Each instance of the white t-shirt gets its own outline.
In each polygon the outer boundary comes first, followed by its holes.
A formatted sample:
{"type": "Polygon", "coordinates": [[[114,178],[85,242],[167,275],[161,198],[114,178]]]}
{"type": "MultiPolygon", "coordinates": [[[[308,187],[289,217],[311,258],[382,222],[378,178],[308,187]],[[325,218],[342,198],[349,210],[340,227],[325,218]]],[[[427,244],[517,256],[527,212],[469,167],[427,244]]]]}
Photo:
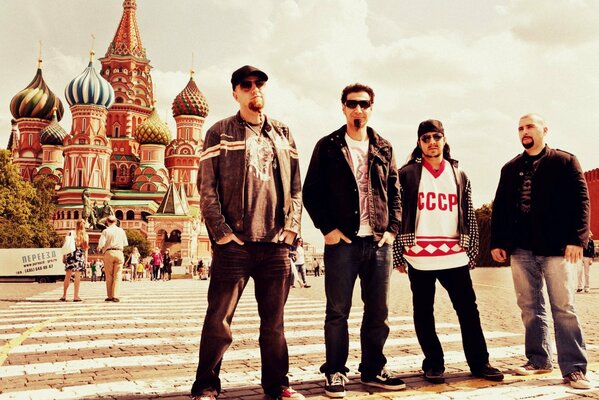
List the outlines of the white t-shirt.
{"type": "Polygon", "coordinates": [[[369,140],[359,141],[354,140],[346,133],[345,137],[349,150],[352,162],[352,168],[356,181],[358,189],[360,213],[360,226],[357,236],[373,236],[373,231],[369,219],[369,206],[368,193],[369,179],[368,156],[369,140]]]}
{"type": "Polygon", "coordinates": [[[461,267],[468,264],[469,258],[465,251],[459,244],[458,220],[459,216],[459,208],[456,183],[452,169],[447,161],[443,160],[438,171],[435,171],[429,163],[424,160],[419,188],[416,221],[416,245],[404,248],[404,258],[417,270],[437,270],[461,267]]]}

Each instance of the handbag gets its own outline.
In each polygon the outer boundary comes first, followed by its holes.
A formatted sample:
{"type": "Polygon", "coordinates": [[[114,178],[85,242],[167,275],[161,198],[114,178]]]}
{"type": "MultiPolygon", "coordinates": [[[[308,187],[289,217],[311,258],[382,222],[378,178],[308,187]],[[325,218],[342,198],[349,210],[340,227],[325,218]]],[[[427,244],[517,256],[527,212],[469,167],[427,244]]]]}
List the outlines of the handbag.
{"type": "Polygon", "coordinates": [[[65,238],[65,240],[62,247],[62,251],[63,255],[66,255],[72,253],[76,250],[75,239],[73,232],[69,232],[65,238]]]}

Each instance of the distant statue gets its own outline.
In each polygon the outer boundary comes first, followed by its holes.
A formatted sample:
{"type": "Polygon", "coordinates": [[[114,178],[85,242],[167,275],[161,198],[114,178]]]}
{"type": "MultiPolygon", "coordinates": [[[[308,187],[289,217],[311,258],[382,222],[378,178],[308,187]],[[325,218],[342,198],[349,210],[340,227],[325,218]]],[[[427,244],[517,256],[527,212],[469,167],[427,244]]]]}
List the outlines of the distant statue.
{"type": "Polygon", "coordinates": [[[91,204],[90,193],[86,188],[82,193],[82,202],[83,206],[82,215],[82,219],[87,223],[87,229],[92,229],[96,227],[97,221],[95,210],[91,204]]]}
{"type": "Polygon", "coordinates": [[[110,206],[107,200],[105,200],[102,207],[95,206],[94,209],[96,213],[97,223],[100,227],[105,227],[107,218],[112,215],[115,215],[113,208],[110,206]]]}

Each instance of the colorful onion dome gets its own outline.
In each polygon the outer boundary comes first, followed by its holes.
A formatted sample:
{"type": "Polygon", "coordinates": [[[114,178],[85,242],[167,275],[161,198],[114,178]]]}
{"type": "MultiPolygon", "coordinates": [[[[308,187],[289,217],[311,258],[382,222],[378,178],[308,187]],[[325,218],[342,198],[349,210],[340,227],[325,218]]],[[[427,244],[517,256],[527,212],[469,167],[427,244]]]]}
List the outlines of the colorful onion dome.
{"type": "Polygon", "coordinates": [[[175,117],[181,115],[192,115],[206,118],[209,111],[209,107],[205,97],[198,88],[193,78],[193,70],[192,75],[186,87],[175,98],[172,105],[173,116],[175,117]]]}
{"type": "Polygon", "coordinates": [[[41,130],[39,134],[40,138],[40,143],[43,145],[56,145],[61,146],[65,137],[67,136],[67,133],[58,123],[56,112],[56,110],[54,110],[52,121],[48,126],[41,130]]]}
{"type": "Polygon", "coordinates": [[[53,115],[53,110],[56,106],[58,120],[62,119],[64,112],[64,108],[59,98],[49,89],[42,76],[41,63],[40,59],[36,75],[26,88],[17,93],[12,99],[10,105],[10,109],[12,114],[15,119],[26,118],[35,118],[51,120],[53,115]]]}
{"type": "Polygon", "coordinates": [[[90,61],[86,69],[78,76],[69,83],[65,90],[65,97],[70,106],[81,104],[88,104],[101,106],[108,108],[114,103],[115,97],[114,91],[109,82],[102,77],[95,69],[91,60],[93,56],[93,52],[91,52],[90,61]]]}
{"type": "Polygon", "coordinates": [[[136,128],[134,136],[140,144],[156,144],[167,145],[171,140],[171,133],[166,123],[161,120],[155,108],[153,108],[152,112],[145,121],[136,128]]]}

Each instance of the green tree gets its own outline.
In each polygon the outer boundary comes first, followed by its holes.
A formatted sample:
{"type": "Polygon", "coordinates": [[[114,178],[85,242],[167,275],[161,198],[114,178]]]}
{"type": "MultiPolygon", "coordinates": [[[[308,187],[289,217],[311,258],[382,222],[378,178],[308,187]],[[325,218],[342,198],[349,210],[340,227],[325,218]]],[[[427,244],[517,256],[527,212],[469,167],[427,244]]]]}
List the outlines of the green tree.
{"type": "Polygon", "coordinates": [[[479,229],[479,238],[480,242],[479,249],[479,254],[477,260],[477,265],[482,266],[491,266],[495,267],[505,265],[495,262],[492,258],[490,252],[491,225],[492,203],[486,204],[475,210],[476,217],[479,229]]]}
{"type": "Polygon", "coordinates": [[[149,242],[143,235],[139,230],[132,229],[130,230],[126,230],[127,239],[129,244],[124,250],[124,253],[127,258],[132,252],[134,246],[138,248],[142,259],[149,255],[151,252],[151,246],[149,242]]]}
{"type": "Polygon", "coordinates": [[[33,185],[23,180],[16,167],[12,162],[9,150],[0,150],[0,248],[54,247],[61,247],[62,239],[56,234],[50,221],[55,211],[55,195],[54,184],[48,178],[42,178],[33,185]]]}

